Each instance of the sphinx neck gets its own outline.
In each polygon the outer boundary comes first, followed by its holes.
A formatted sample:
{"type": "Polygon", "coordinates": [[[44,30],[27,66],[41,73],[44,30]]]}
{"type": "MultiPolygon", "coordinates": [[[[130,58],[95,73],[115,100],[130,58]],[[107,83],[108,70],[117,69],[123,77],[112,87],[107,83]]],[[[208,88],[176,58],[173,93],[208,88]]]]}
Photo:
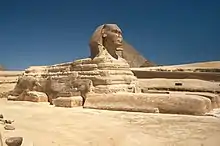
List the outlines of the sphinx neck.
{"type": "Polygon", "coordinates": [[[118,59],[118,54],[117,56],[116,51],[117,47],[108,41],[107,42],[104,38],[103,41],[103,45],[106,49],[110,55],[116,59],[118,59]]]}

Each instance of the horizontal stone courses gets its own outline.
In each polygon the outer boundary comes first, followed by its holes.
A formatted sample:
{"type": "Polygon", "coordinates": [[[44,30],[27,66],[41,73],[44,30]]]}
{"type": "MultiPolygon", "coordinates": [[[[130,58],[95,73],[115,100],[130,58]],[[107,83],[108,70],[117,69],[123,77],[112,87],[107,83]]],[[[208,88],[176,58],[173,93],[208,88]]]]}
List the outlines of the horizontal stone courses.
{"type": "Polygon", "coordinates": [[[77,65],[71,68],[72,71],[89,71],[98,69],[98,66],[95,64],[86,64],[82,65],[84,64],[80,64],[78,65],[77,65]]]}
{"type": "Polygon", "coordinates": [[[23,71],[0,71],[0,77],[16,77],[17,76],[22,75],[23,71]]]}
{"type": "Polygon", "coordinates": [[[95,71],[78,71],[78,74],[81,75],[98,75],[103,76],[118,75],[129,75],[133,76],[133,73],[129,70],[97,70],[95,71]]]}
{"type": "Polygon", "coordinates": [[[141,70],[134,69],[136,68],[131,68],[131,69],[135,76],[138,76],[136,77],[144,79],[149,78],[147,79],[154,78],[159,78],[176,79],[199,79],[209,81],[220,81],[220,73],[216,73],[194,72],[176,72],[160,71],[146,71],[139,69],[141,70]]]}
{"type": "Polygon", "coordinates": [[[13,83],[17,83],[17,81],[0,81],[0,84],[13,83]]]}
{"type": "Polygon", "coordinates": [[[163,79],[158,78],[156,79],[138,79],[139,82],[143,90],[155,89],[160,90],[167,90],[184,91],[191,91],[195,92],[200,91],[218,93],[220,92],[220,89],[219,82],[213,82],[201,80],[195,79],[163,79]]]}

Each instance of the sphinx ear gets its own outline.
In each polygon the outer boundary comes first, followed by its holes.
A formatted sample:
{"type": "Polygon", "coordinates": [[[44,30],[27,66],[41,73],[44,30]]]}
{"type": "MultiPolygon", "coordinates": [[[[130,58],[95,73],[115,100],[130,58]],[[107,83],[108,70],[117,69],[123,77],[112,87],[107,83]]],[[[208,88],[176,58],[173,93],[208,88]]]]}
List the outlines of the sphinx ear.
{"type": "Polygon", "coordinates": [[[102,28],[101,35],[102,33],[102,37],[107,37],[107,35],[103,29],[102,28]]]}
{"type": "Polygon", "coordinates": [[[107,33],[106,35],[105,33],[101,36],[106,37],[107,37],[107,33]]]}

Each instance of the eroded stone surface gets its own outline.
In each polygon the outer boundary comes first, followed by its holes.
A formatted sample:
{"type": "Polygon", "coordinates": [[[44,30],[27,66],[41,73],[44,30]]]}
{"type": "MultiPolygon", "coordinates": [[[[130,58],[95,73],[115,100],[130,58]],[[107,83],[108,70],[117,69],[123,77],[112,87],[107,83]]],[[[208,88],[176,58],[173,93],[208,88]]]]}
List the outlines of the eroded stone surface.
{"type": "Polygon", "coordinates": [[[72,107],[75,107],[82,106],[83,102],[83,100],[81,96],[74,96],[72,97],[59,97],[53,100],[54,105],[57,107],[70,107],[68,108],[72,107]]]}
{"type": "Polygon", "coordinates": [[[30,91],[26,92],[22,92],[24,93],[20,95],[19,100],[25,101],[38,102],[48,102],[48,97],[45,93],[41,92],[33,91],[30,91]]]}
{"type": "Polygon", "coordinates": [[[93,108],[97,109],[116,110],[129,111],[150,112],[155,112],[152,109],[158,108],[161,114],[162,113],[185,114],[202,115],[211,110],[211,101],[205,97],[201,97],[194,95],[168,94],[150,94],[144,93],[146,94],[138,93],[117,93],[113,94],[89,94],[87,95],[87,99],[84,105],[85,108],[93,108]]]}

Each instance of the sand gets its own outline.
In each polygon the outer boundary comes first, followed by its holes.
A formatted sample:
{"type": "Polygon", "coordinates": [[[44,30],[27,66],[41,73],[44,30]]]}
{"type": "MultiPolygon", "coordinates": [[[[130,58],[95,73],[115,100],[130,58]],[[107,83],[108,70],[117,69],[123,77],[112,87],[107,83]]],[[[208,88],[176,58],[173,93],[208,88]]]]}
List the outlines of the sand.
{"type": "Polygon", "coordinates": [[[63,108],[50,106],[46,103],[40,103],[7,101],[4,99],[0,99],[0,113],[4,114],[5,118],[15,120],[14,125],[16,129],[15,131],[6,131],[2,128],[5,126],[0,124],[0,131],[2,134],[4,139],[9,136],[24,136],[24,142],[23,146],[48,146],[149,146],[220,146],[220,119],[209,116],[194,116],[180,115],[158,114],[110,111],[85,109],[80,107],[72,108],[63,108]]]}

